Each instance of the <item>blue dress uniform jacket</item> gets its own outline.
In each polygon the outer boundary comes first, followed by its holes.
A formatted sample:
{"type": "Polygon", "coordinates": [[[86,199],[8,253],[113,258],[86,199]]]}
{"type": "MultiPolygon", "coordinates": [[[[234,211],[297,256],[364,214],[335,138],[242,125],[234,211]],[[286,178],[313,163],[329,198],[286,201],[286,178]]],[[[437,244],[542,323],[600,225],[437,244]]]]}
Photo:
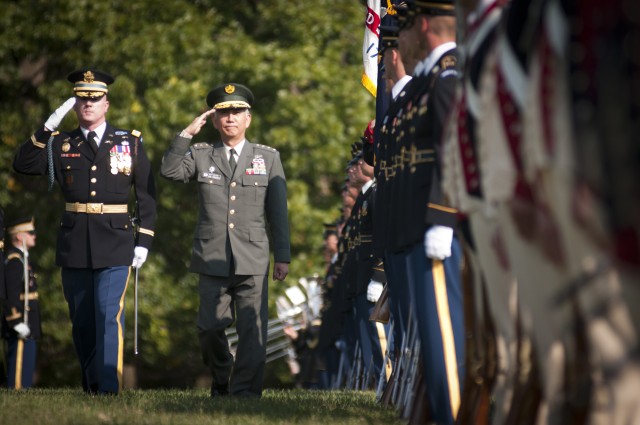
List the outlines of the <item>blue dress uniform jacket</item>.
{"type": "Polygon", "coordinates": [[[374,256],[372,238],[372,227],[373,201],[375,189],[375,182],[363,193],[361,192],[358,197],[361,201],[356,201],[356,205],[360,205],[357,212],[357,231],[356,240],[354,246],[356,257],[357,270],[356,279],[356,295],[360,295],[367,292],[367,288],[369,283],[372,278],[374,267],[379,263],[374,256]]]}
{"type": "Polygon", "coordinates": [[[426,75],[413,78],[407,102],[394,119],[400,120],[394,158],[395,176],[391,185],[392,201],[392,206],[388,244],[392,252],[396,252],[423,240],[425,231],[432,225],[456,226],[457,211],[447,206],[442,194],[440,161],[441,151],[442,125],[450,111],[458,78],[456,49],[452,49],[444,54],[433,69],[426,75]]]}
{"type": "Polygon", "coordinates": [[[224,277],[229,276],[232,258],[236,275],[263,275],[268,268],[269,260],[269,238],[267,232],[267,222],[270,230],[275,262],[290,263],[290,249],[286,181],[278,151],[270,147],[246,142],[240,154],[235,171],[232,176],[222,141],[215,144],[197,143],[190,146],[191,139],[176,136],[171,146],[163,158],[160,175],[170,180],[186,182],[197,180],[200,209],[194,239],[190,271],[199,274],[224,277]]]}
{"type": "MultiPolygon", "coordinates": [[[[6,285],[6,293],[7,299],[2,321],[2,334],[4,338],[17,337],[17,333],[12,329],[18,324],[24,321],[24,256],[22,251],[12,246],[6,253],[5,277],[6,285]]],[[[41,329],[40,312],[38,304],[38,298],[37,285],[33,268],[29,263],[29,308],[28,325],[31,331],[30,338],[38,340],[41,336],[41,329]]]]}
{"type": "Polygon", "coordinates": [[[55,178],[60,186],[67,205],[61,220],[58,235],[56,265],[69,268],[100,268],[132,265],[134,245],[150,248],[153,240],[156,215],[155,184],[150,164],[138,132],[136,136],[128,131],[116,129],[108,124],[98,149],[95,153],[78,128],[69,133],[50,132],[45,129],[38,131],[19,148],[13,164],[15,170],[20,173],[34,175],[45,175],[49,173],[49,162],[46,145],[52,135],[52,156],[55,178]],[[131,220],[126,208],[121,212],[100,213],[102,208],[117,205],[128,205],[132,186],[137,200],[139,228],[135,235],[131,220]],[[128,155],[132,166],[128,169],[121,165],[128,155]],[[79,209],[74,211],[73,203],[80,203],[79,209]],[[121,159],[118,165],[114,157],[121,159]]]}
{"type": "Polygon", "coordinates": [[[377,187],[374,195],[375,199],[376,211],[373,217],[373,236],[375,255],[382,258],[388,248],[388,241],[390,225],[390,215],[394,208],[391,198],[396,173],[394,165],[395,151],[402,121],[398,117],[402,115],[413,89],[414,79],[411,79],[397,96],[390,104],[381,121],[379,138],[375,142],[375,150],[374,171],[377,187]]]}

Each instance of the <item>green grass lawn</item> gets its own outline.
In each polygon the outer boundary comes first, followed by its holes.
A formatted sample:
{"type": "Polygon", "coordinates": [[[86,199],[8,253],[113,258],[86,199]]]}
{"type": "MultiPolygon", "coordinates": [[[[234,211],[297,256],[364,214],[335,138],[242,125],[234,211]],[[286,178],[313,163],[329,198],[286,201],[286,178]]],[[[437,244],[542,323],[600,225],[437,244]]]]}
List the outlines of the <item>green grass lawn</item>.
{"type": "Polygon", "coordinates": [[[79,389],[32,389],[24,391],[0,390],[0,424],[12,425],[33,424],[59,425],[136,424],[162,425],[253,424],[263,425],[270,424],[402,424],[393,409],[381,406],[376,400],[373,392],[284,390],[266,390],[261,399],[224,398],[210,399],[208,391],[202,389],[182,390],[126,390],[116,397],[108,396],[87,396],[79,389]]]}

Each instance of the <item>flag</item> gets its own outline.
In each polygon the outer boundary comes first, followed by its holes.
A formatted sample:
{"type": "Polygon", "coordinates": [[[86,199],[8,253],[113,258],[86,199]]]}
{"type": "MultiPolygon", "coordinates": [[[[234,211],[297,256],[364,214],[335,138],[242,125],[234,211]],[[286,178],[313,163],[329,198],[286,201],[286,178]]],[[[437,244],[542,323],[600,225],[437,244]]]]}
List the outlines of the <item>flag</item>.
{"type": "Polygon", "coordinates": [[[365,22],[365,31],[363,45],[363,61],[364,67],[361,81],[364,87],[374,96],[376,97],[378,76],[378,58],[379,36],[380,14],[380,0],[367,0],[367,10],[365,22]]]}

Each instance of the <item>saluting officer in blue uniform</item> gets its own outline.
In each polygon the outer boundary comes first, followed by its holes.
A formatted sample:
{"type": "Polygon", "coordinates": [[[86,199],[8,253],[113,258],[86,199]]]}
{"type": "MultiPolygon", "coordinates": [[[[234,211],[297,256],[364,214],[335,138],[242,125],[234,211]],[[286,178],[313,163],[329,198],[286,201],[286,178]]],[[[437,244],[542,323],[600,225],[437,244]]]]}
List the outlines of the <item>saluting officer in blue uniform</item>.
{"type": "Polygon", "coordinates": [[[29,249],[34,247],[36,243],[36,237],[33,217],[14,219],[6,225],[10,243],[6,251],[5,270],[4,276],[6,284],[6,291],[3,295],[6,299],[2,320],[2,336],[7,342],[8,347],[7,356],[7,387],[11,389],[24,389],[32,387],[36,364],[37,341],[41,336],[41,326],[37,287],[33,265],[30,261],[25,262],[29,249]],[[25,291],[25,265],[28,278],[28,291],[25,291]],[[25,303],[28,308],[28,314],[25,318],[25,303]]]}
{"type": "Polygon", "coordinates": [[[62,267],[62,283],[73,327],[73,339],[82,371],[83,390],[90,393],[117,394],[122,388],[124,321],[124,298],[131,267],[140,268],[144,262],[153,239],[156,214],[155,185],[150,163],[144,149],[140,132],[117,129],[106,122],[106,114],[109,108],[108,87],[115,80],[112,76],[94,69],[83,69],[70,73],[66,79],[73,84],[74,95],[55,111],[41,128],[18,149],[13,165],[16,172],[34,175],[49,175],[50,182],[58,181],[66,203],[58,231],[56,264],[62,267]],[[79,127],[70,132],[56,131],[62,119],[72,107],[77,115],[79,127]],[[128,206],[132,189],[136,200],[137,227],[133,226],[128,206]]]}

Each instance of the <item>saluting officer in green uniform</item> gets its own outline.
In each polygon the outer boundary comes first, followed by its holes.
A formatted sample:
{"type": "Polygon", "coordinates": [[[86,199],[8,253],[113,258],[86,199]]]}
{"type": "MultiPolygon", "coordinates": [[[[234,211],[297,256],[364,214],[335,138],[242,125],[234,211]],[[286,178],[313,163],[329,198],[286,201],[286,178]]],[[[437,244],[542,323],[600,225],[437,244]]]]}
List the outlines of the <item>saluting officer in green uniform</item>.
{"type": "Polygon", "coordinates": [[[203,357],[212,374],[213,379],[211,397],[227,395],[250,396],[261,396],[266,353],[269,252],[268,227],[271,235],[274,258],[273,279],[282,281],[287,276],[290,251],[286,181],[278,151],[270,147],[251,143],[244,136],[250,125],[253,95],[248,88],[240,84],[231,83],[217,86],[207,95],[207,104],[211,109],[200,115],[175,138],[163,158],[160,174],[167,179],[185,182],[197,180],[199,197],[199,216],[195,231],[190,271],[200,274],[199,287],[200,305],[197,323],[203,357]],[[209,115],[222,140],[216,144],[202,143],[191,144],[192,139],[206,123],[209,115]],[[235,360],[230,352],[225,330],[235,319],[239,340],[235,360]]]}

